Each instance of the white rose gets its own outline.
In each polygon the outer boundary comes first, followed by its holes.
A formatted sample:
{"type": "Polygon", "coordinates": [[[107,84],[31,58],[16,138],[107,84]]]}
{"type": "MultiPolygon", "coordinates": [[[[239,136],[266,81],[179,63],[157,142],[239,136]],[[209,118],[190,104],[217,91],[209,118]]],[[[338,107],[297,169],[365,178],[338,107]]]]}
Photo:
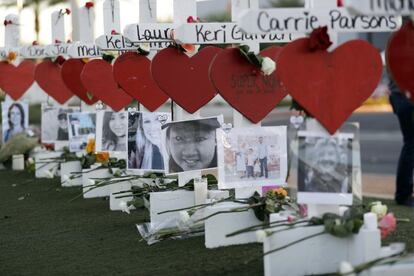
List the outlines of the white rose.
{"type": "Polygon", "coordinates": [[[180,218],[180,222],[185,224],[186,223],[190,220],[190,216],[187,211],[180,211],[179,214],[180,218]]]}
{"type": "Polygon", "coordinates": [[[148,43],[141,43],[139,46],[139,47],[142,51],[149,52],[150,52],[150,44],[148,43]]]}
{"type": "Polygon", "coordinates": [[[262,61],[261,67],[261,71],[265,74],[263,75],[270,75],[274,72],[276,68],[276,64],[271,58],[265,57],[264,57],[262,61]]]}
{"type": "Polygon", "coordinates": [[[343,261],[340,264],[339,273],[340,275],[355,276],[356,276],[356,274],[351,272],[354,272],[354,268],[353,267],[349,262],[343,261]]]}
{"type": "Polygon", "coordinates": [[[258,230],[255,232],[256,236],[258,242],[263,243],[265,239],[267,236],[267,234],[265,230],[258,230]]]}
{"type": "Polygon", "coordinates": [[[54,178],[54,174],[49,170],[44,170],[43,173],[43,177],[46,178],[50,178],[50,179],[54,178]]]}
{"type": "Polygon", "coordinates": [[[124,212],[130,214],[130,209],[127,204],[127,202],[123,201],[122,200],[119,204],[119,206],[122,212],[124,212]]]}
{"type": "Polygon", "coordinates": [[[33,164],[34,163],[34,159],[31,157],[29,157],[27,161],[28,161],[28,164],[33,164]]]}
{"type": "Polygon", "coordinates": [[[62,176],[63,183],[64,182],[66,182],[70,179],[68,175],[67,176],[66,174],[62,176]]]}
{"type": "Polygon", "coordinates": [[[388,210],[387,205],[384,205],[380,203],[378,204],[376,204],[371,207],[371,212],[376,214],[378,218],[378,220],[382,219],[387,213],[388,210]]]}

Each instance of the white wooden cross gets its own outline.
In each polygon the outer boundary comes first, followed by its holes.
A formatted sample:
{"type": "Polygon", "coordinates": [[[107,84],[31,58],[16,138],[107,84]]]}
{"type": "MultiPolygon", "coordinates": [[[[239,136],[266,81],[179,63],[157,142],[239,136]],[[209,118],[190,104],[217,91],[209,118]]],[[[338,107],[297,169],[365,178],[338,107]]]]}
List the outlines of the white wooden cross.
{"type": "MultiPolygon", "coordinates": [[[[8,58],[7,57],[10,52],[15,52],[18,56],[18,54],[20,39],[19,19],[18,15],[12,14],[10,14],[5,17],[5,21],[9,22],[5,27],[5,47],[2,49],[0,51],[2,59],[8,58]]],[[[12,63],[17,66],[20,62],[20,58],[16,58],[12,63]]],[[[8,101],[14,101],[11,97],[6,94],[5,100],[8,101]]]]}
{"type": "Polygon", "coordinates": [[[343,6],[351,11],[359,14],[368,15],[414,15],[414,0],[343,0],[343,6]]]}
{"type": "Polygon", "coordinates": [[[103,56],[100,50],[94,43],[94,18],[95,20],[94,11],[94,7],[88,8],[84,6],[79,8],[79,14],[78,12],[79,20],[79,41],[74,42],[68,49],[68,55],[72,58],[94,58],[103,56]]]}
{"type": "Polygon", "coordinates": [[[331,7],[326,5],[329,0],[320,0],[321,7],[315,8],[316,3],[306,8],[259,9],[251,10],[247,11],[241,15],[238,22],[241,28],[246,32],[252,34],[262,34],[278,32],[301,32],[308,33],[318,27],[327,25],[330,30],[337,32],[390,32],[398,30],[401,26],[402,22],[402,18],[394,15],[376,16],[360,16],[350,14],[346,8],[331,7]]]}

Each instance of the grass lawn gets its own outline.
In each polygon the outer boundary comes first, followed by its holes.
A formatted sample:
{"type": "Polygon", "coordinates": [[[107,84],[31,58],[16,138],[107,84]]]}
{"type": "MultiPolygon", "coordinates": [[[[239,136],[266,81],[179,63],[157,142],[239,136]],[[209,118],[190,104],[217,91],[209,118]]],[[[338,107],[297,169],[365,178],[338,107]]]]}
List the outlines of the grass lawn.
{"type": "MultiPolygon", "coordinates": [[[[204,247],[204,237],[197,237],[184,240],[166,241],[149,246],[141,240],[135,225],[148,219],[142,210],[127,214],[109,211],[109,202],[104,199],[79,199],[73,202],[67,202],[80,192],[80,188],[61,188],[58,180],[38,180],[26,172],[0,171],[0,275],[206,275],[263,275],[263,266],[260,258],[246,265],[245,261],[255,257],[260,257],[262,246],[258,244],[228,247],[211,250],[204,247]]],[[[414,252],[414,241],[412,231],[414,224],[414,209],[396,206],[391,202],[385,201],[397,216],[411,219],[410,223],[399,224],[397,232],[388,238],[385,242],[401,241],[406,242],[409,250],[414,252]]],[[[366,203],[374,199],[365,199],[366,203]]]]}

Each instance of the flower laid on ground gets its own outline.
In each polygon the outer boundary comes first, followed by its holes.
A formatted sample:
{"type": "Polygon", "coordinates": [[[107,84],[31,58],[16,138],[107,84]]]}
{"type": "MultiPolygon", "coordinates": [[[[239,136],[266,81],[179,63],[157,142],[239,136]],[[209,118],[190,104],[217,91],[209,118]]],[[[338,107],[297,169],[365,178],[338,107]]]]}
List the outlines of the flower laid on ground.
{"type": "Polygon", "coordinates": [[[240,53],[252,64],[259,68],[261,68],[260,69],[264,76],[268,76],[272,74],[276,69],[276,65],[275,61],[268,57],[262,57],[262,56],[251,51],[250,52],[250,47],[246,45],[243,45],[239,46],[240,53]]]}
{"type": "Polygon", "coordinates": [[[44,170],[42,174],[42,177],[51,179],[54,178],[54,172],[51,170],[44,170]]]}
{"type": "Polygon", "coordinates": [[[96,162],[99,163],[107,163],[109,160],[109,152],[97,152],[96,155],[96,162]]]}
{"type": "Polygon", "coordinates": [[[392,233],[396,230],[397,220],[394,215],[393,213],[389,213],[383,217],[379,222],[378,226],[380,230],[382,239],[386,238],[388,235],[392,233]]]}
{"type": "Polygon", "coordinates": [[[383,205],[382,202],[378,201],[374,202],[373,202],[369,205],[371,206],[370,210],[371,212],[376,214],[378,218],[378,220],[380,220],[387,214],[388,210],[388,209],[387,205],[383,205]]]}
{"type": "Polygon", "coordinates": [[[354,274],[354,269],[352,265],[348,262],[344,261],[340,263],[340,266],[339,271],[340,275],[343,275],[356,276],[355,272],[354,274]]]}
{"type": "Polygon", "coordinates": [[[13,155],[21,154],[28,155],[32,150],[38,146],[38,139],[34,137],[31,137],[25,133],[21,133],[14,136],[1,146],[0,151],[0,163],[7,164],[11,163],[11,159],[13,155]]]}
{"type": "Polygon", "coordinates": [[[129,204],[125,201],[120,201],[119,206],[122,212],[124,212],[128,214],[130,214],[130,212],[134,206],[130,205],[127,205],[129,204]]]}
{"type": "Polygon", "coordinates": [[[86,148],[86,152],[89,154],[95,152],[95,140],[94,138],[90,138],[87,144],[86,148]]]}

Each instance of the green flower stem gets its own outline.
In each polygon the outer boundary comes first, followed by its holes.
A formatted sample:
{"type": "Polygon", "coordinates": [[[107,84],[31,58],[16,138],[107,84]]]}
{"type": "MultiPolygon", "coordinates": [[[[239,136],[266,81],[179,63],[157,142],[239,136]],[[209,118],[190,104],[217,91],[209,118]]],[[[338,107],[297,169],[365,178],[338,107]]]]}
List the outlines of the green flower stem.
{"type": "MultiPolygon", "coordinates": [[[[293,226],[297,225],[298,224],[305,222],[303,220],[302,222],[298,222],[294,224],[289,223],[278,225],[275,227],[287,226],[291,226],[289,227],[269,232],[267,235],[268,236],[270,236],[276,233],[278,233],[283,232],[288,230],[292,230],[293,226]]],[[[297,227],[303,228],[308,227],[312,227],[316,225],[309,224],[308,225],[304,225],[298,226],[297,227]]]]}
{"type": "Polygon", "coordinates": [[[285,223],[289,221],[287,219],[285,220],[275,221],[271,223],[264,223],[248,227],[231,233],[227,235],[226,236],[226,237],[230,237],[238,235],[243,233],[250,232],[266,228],[273,228],[283,226],[293,226],[300,223],[309,222],[309,220],[305,220],[289,223],[285,223]]]}
{"type": "Polygon", "coordinates": [[[311,238],[319,236],[327,233],[325,230],[324,231],[314,234],[310,235],[292,242],[285,245],[269,251],[265,252],[262,257],[284,249],[299,243],[306,240],[311,239],[311,238]]]}
{"type": "Polygon", "coordinates": [[[208,216],[195,221],[194,222],[194,223],[198,223],[199,222],[204,221],[214,216],[221,214],[230,213],[243,212],[247,211],[252,208],[264,205],[264,203],[256,203],[258,204],[253,204],[246,207],[236,208],[229,210],[223,211],[219,211],[209,215],[208,216]]]}
{"type": "Polygon", "coordinates": [[[233,197],[228,197],[211,203],[195,205],[190,207],[176,209],[164,211],[157,213],[158,215],[167,213],[181,211],[190,210],[194,208],[197,208],[197,210],[199,210],[209,206],[215,205],[215,204],[223,202],[231,199],[233,197]],[[198,208],[199,206],[201,208],[198,208]]]}

